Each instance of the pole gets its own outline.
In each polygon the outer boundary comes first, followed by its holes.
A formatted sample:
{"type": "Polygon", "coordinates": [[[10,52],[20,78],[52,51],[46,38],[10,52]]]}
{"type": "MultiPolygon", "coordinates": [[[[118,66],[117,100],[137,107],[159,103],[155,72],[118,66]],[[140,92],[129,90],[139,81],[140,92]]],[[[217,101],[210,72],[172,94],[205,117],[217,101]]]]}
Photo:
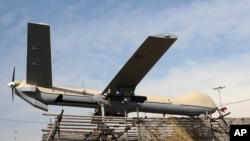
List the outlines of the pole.
{"type": "Polygon", "coordinates": [[[104,105],[103,103],[99,104],[101,105],[101,109],[102,119],[103,124],[105,120],[104,121],[105,116],[105,112],[104,105]]]}
{"type": "Polygon", "coordinates": [[[102,117],[105,117],[104,108],[104,104],[101,104],[101,109],[102,117]]]}
{"type": "Polygon", "coordinates": [[[142,141],[141,137],[140,128],[140,124],[139,119],[140,121],[139,117],[140,119],[139,114],[139,108],[138,107],[136,108],[137,112],[137,116],[138,124],[137,122],[138,127],[137,125],[138,129],[138,139],[139,137],[138,141],[142,141]]]}
{"type": "MultiPolygon", "coordinates": [[[[125,118],[126,128],[127,126],[127,114],[126,109],[124,113],[125,114],[125,118]]],[[[127,139],[126,137],[127,141],[129,141],[129,136],[127,131],[127,139]]]]}
{"type": "Polygon", "coordinates": [[[213,88],[213,90],[217,90],[219,94],[219,99],[220,109],[222,106],[221,99],[221,95],[220,91],[226,87],[224,85],[223,87],[219,87],[213,88]]]}
{"type": "Polygon", "coordinates": [[[13,141],[15,141],[16,138],[15,134],[18,132],[14,130],[13,131],[13,141]]]}

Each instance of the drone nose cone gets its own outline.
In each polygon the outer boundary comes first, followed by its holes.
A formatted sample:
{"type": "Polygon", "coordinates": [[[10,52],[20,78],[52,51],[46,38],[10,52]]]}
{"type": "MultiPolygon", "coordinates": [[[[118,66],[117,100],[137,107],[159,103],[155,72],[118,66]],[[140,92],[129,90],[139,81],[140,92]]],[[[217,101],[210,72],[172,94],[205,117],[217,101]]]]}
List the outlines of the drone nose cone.
{"type": "Polygon", "coordinates": [[[17,81],[14,82],[9,82],[7,85],[11,88],[13,88],[19,85],[21,83],[17,81]]]}
{"type": "Polygon", "coordinates": [[[7,85],[12,88],[14,87],[14,82],[9,82],[7,85]]]}

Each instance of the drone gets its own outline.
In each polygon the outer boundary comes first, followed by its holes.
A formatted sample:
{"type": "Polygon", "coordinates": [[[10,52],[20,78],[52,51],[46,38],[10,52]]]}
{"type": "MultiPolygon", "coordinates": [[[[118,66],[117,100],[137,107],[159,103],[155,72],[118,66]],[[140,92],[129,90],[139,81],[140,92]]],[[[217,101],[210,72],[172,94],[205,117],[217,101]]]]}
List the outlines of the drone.
{"type": "Polygon", "coordinates": [[[101,115],[124,116],[124,110],[127,113],[136,111],[137,108],[140,112],[167,114],[195,116],[208,113],[213,114],[216,110],[216,106],[213,100],[209,96],[199,92],[188,93],[178,97],[163,96],[136,94],[136,87],[144,77],[163,55],[172,45],[177,40],[177,36],[170,34],[160,34],[147,37],[146,39],[109,83],[103,90],[97,90],[78,88],[70,88],[57,86],[52,83],[51,47],[50,40],[50,27],[48,24],[36,23],[28,23],[27,40],[27,61],[26,80],[21,81],[15,80],[15,68],[14,66],[12,80],[8,85],[12,90],[12,102],[15,94],[30,104],[37,108],[48,111],[48,105],[53,105],[68,106],[90,108],[94,108],[94,115],[101,115]]]}

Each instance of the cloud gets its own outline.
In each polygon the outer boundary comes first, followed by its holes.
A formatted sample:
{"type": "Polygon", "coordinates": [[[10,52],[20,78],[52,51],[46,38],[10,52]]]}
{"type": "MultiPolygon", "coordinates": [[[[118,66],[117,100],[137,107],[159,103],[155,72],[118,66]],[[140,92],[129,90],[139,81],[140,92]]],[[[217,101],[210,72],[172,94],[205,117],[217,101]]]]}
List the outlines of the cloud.
{"type": "Polygon", "coordinates": [[[0,22],[5,25],[6,24],[8,24],[14,21],[15,15],[15,13],[13,12],[11,12],[6,14],[0,18],[0,22]]]}

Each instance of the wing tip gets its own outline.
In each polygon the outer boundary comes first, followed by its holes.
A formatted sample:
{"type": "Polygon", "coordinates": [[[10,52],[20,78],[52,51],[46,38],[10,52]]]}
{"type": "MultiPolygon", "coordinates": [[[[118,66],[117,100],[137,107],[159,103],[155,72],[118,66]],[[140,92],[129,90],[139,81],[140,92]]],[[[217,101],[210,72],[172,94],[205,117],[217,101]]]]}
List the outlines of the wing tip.
{"type": "Polygon", "coordinates": [[[153,37],[157,37],[164,38],[173,39],[177,39],[179,37],[173,34],[157,34],[155,35],[151,36],[153,37]]]}
{"type": "Polygon", "coordinates": [[[29,22],[27,23],[40,25],[46,26],[49,26],[49,24],[45,23],[33,22],[29,22]]]}

